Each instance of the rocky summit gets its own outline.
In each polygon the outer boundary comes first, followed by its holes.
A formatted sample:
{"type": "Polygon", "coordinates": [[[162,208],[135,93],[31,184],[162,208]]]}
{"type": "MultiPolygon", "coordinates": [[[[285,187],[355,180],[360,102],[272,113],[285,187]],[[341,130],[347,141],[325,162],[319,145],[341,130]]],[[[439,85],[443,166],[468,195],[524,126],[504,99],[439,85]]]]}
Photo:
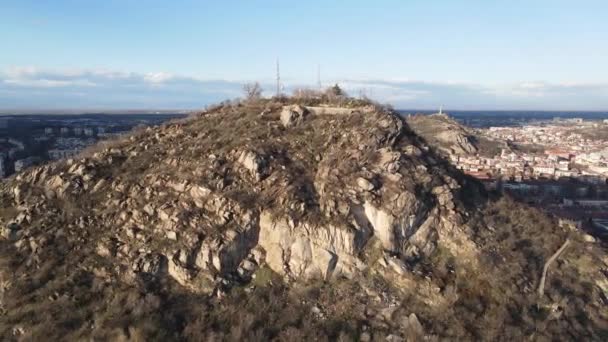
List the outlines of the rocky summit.
{"type": "Polygon", "coordinates": [[[466,128],[445,114],[437,114],[428,115],[410,115],[407,119],[408,124],[422,137],[442,151],[448,154],[463,155],[473,155],[478,152],[478,148],[476,139],[472,133],[466,128]]]}
{"type": "MultiPolygon", "coordinates": [[[[494,340],[608,339],[608,260],[604,246],[589,239],[575,229],[522,204],[486,193],[478,183],[456,170],[425,142],[433,143],[428,131],[422,139],[394,110],[365,101],[344,98],[324,102],[287,98],[269,100],[263,99],[224,103],[184,120],[136,131],[116,141],[102,143],[74,158],[30,169],[0,185],[0,335],[3,340],[318,340],[404,341],[453,339],[494,340]]],[[[477,148],[459,134],[457,147],[464,153],[474,153],[477,148]]]]}

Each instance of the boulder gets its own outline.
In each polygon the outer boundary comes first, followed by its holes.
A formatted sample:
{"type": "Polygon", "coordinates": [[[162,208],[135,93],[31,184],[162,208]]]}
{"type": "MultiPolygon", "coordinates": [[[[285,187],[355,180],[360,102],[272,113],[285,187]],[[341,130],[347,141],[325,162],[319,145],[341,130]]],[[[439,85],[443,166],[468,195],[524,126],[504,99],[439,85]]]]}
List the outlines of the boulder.
{"type": "Polygon", "coordinates": [[[168,231],[166,234],[167,239],[175,241],[178,239],[177,232],[173,231],[168,231]]]}
{"type": "Polygon", "coordinates": [[[168,264],[168,274],[182,286],[187,286],[191,279],[191,275],[189,269],[179,260],[175,256],[169,259],[168,264]]]}
{"type": "Polygon", "coordinates": [[[370,181],[362,177],[358,177],[360,178],[357,178],[357,184],[361,190],[366,191],[373,191],[375,188],[374,184],[370,181]]]}
{"type": "Polygon", "coordinates": [[[239,156],[238,161],[244,168],[248,170],[253,177],[258,181],[264,179],[267,175],[267,161],[265,157],[255,152],[251,151],[243,151],[239,156]]]}
{"type": "Polygon", "coordinates": [[[112,253],[110,248],[105,243],[101,242],[99,242],[96,247],[96,253],[100,256],[104,257],[108,257],[112,256],[112,253]]]}
{"type": "Polygon", "coordinates": [[[284,127],[290,127],[295,126],[303,122],[308,116],[309,112],[305,107],[298,105],[293,105],[289,106],[284,106],[280,114],[280,119],[284,127]]]}
{"type": "Polygon", "coordinates": [[[237,269],[237,273],[243,278],[247,278],[251,276],[254,273],[258,266],[256,263],[250,260],[246,259],[244,259],[241,263],[237,269]]]}
{"type": "Polygon", "coordinates": [[[196,186],[191,187],[190,192],[190,194],[195,201],[201,201],[207,198],[212,192],[211,190],[203,186],[196,185],[196,186]]]}
{"type": "Polygon", "coordinates": [[[585,242],[594,243],[596,242],[595,236],[594,238],[592,235],[588,234],[583,234],[583,239],[585,242]]]}

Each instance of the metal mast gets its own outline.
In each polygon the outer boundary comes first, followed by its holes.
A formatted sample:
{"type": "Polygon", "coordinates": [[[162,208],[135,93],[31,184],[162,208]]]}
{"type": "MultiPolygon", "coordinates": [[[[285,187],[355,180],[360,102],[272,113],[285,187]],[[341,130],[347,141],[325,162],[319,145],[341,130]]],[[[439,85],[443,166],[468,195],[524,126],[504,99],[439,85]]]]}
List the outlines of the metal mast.
{"type": "Polygon", "coordinates": [[[322,89],[321,77],[320,64],[318,64],[317,67],[317,81],[319,89],[320,92],[322,89]]]}
{"type": "Polygon", "coordinates": [[[277,57],[276,64],[276,93],[277,97],[279,97],[281,93],[280,84],[280,73],[279,60],[277,57]]]}

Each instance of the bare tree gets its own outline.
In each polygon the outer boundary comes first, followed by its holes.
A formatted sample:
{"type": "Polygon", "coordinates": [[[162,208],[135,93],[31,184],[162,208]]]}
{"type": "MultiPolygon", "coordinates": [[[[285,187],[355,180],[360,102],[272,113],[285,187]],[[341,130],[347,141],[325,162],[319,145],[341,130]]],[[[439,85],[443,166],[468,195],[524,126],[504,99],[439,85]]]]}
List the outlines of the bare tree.
{"type": "Polygon", "coordinates": [[[255,100],[261,98],[263,89],[262,88],[258,82],[254,82],[252,83],[248,83],[243,86],[243,90],[245,93],[247,101],[248,100],[255,100]]]}
{"type": "Polygon", "coordinates": [[[304,99],[311,99],[318,98],[322,97],[323,94],[319,91],[314,89],[306,88],[298,88],[300,89],[295,89],[293,92],[294,97],[304,99]]]}

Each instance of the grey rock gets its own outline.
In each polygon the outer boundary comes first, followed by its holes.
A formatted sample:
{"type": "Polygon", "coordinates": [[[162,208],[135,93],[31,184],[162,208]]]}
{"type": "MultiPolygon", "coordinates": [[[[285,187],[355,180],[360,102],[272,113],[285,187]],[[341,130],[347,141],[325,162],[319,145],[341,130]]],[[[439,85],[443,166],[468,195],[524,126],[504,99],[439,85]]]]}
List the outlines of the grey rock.
{"type": "Polygon", "coordinates": [[[360,178],[357,178],[357,184],[361,190],[368,191],[373,191],[375,187],[373,183],[370,181],[362,177],[358,177],[360,178]]]}
{"type": "Polygon", "coordinates": [[[282,110],[280,116],[281,121],[284,127],[290,127],[298,125],[306,119],[308,115],[308,110],[304,107],[297,105],[293,105],[291,106],[285,106],[282,110]]]}

